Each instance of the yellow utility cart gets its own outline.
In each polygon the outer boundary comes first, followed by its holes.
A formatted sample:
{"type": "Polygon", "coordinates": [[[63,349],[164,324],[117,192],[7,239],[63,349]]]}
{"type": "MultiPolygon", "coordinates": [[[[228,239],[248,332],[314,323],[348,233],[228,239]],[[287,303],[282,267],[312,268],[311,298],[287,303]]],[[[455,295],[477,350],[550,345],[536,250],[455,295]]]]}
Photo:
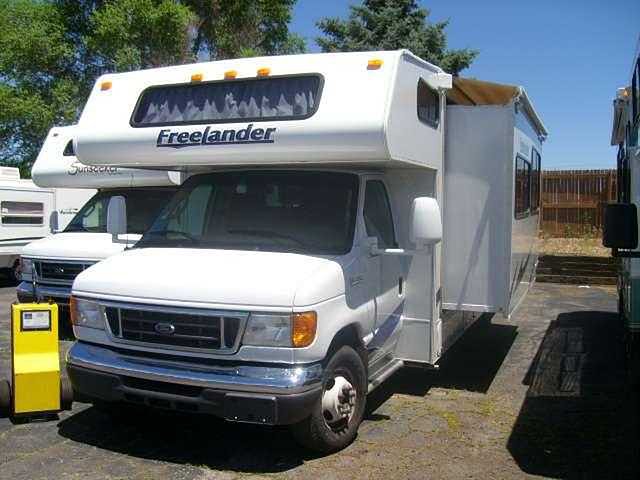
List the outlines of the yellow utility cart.
{"type": "Polygon", "coordinates": [[[70,383],[65,379],[61,379],[58,337],[58,308],[57,304],[39,303],[12,304],[11,355],[11,382],[0,380],[0,412],[15,418],[39,416],[54,413],[71,408],[73,393],[70,383]]]}

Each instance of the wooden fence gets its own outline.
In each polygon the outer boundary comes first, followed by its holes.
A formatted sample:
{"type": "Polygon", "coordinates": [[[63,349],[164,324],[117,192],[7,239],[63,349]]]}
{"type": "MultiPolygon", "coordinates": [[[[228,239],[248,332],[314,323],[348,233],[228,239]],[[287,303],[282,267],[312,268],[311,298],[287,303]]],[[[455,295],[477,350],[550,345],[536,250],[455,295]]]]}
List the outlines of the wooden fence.
{"type": "Polygon", "coordinates": [[[545,235],[556,236],[566,236],[599,235],[603,224],[604,204],[616,200],[616,189],[617,179],[615,170],[561,170],[559,171],[544,171],[542,177],[542,205],[541,230],[545,235]]]}

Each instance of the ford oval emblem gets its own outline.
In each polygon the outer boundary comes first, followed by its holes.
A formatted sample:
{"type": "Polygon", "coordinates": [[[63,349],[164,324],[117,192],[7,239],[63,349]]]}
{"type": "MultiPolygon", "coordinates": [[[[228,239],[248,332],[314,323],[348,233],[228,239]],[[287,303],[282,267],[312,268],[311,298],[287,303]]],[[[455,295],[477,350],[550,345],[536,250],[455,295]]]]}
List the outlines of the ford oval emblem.
{"type": "Polygon", "coordinates": [[[175,326],[171,324],[167,323],[158,323],[154,325],[154,330],[158,333],[164,335],[171,335],[175,333],[175,326]]]}

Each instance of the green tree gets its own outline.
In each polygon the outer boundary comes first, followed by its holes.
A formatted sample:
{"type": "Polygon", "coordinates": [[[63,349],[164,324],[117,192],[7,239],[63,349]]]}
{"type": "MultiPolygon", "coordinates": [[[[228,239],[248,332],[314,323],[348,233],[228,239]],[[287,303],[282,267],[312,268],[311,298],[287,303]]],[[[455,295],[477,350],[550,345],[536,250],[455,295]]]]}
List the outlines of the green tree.
{"type": "Polygon", "coordinates": [[[295,0],[0,0],[0,164],[20,165],[24,174],[28,174],[49,128],[53,126],[70,124],[76,122],[96,77],[105,72],[122,71],[191,62],[204,56],[214,59],[242,56],[290,53],[304,51],[304,41],[287,30],[295,0]]]}
{"type": "Polygon", "coordinates": [[[292,8],[297,0],[184,0],[184,3],[190,6],[198,17],[193,45],[194,54],[212,59],[224,59],[250,56],[300,53],[307,50],[303,38],[289,32],[288,27],[292,17],[292,8]]]}
{"type": "Polygon", "coordinates": [[[189,27],[195,18],[190,9],[171,0],[51,1],[25,0],[0,0],[0,163],[19,165],[27,175],[49,128],[75,122],[96,77],[103,72],[179,63],[192,58],[188,37],[189,27]]]}
{"type": "Polygon", "coordinates": [[[110,71],[124,71],[184,63],[195,60],[191,53],[189,28],[195,20],[195,16],[188,6],[182,5],[171,0],[112,0],[93,12],[91,18],[92,28],[87,38],[88,49],[95,55],[94,62],[98,62],[102,69],[110,71]]]}
{"type": "Polygon", "coordinates": [[[420,57],[455,75],[470,65],[479,52],[471,49],[448,50],[445,29],[450,21],[428,23],[429,10],[419,7],[415,0],[364,0],[362,5],[350,6],[350,14],[348,19],[332,18],[325,18],[316,23],[324,35],[316,40],[323,51],[327,52],[408,49],[420,57]]]}

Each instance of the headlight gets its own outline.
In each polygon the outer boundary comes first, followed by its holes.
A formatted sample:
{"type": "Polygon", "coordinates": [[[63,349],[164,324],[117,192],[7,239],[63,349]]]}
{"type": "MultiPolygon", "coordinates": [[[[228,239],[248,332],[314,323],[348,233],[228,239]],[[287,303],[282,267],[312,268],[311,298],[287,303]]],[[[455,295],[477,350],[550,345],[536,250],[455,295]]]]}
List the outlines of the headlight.
{"type": "Polygon", "coordinates": [[[32,281],[33,273],[33,260],[21,257],[20,262],[20,273],[22,281],[32,281]]]}
{"type": "Polygon", "coordinates": [[[106,317],[104,307],[95,302],[77,298],[71,295],[70,300],[70,314],[72,325],[103,330],[105,329],[105,325],[106,317]]]}
{"type": "Polygon", "coordinates": [[[310,345],[316,337],[317,317],[315,312],[301,312],[303,313],[285,314],[266,314],[258,313],[250,315],[248,320],[247,325],[243,338],[243,345],[278,347],[305,347],[310,345]]]}

